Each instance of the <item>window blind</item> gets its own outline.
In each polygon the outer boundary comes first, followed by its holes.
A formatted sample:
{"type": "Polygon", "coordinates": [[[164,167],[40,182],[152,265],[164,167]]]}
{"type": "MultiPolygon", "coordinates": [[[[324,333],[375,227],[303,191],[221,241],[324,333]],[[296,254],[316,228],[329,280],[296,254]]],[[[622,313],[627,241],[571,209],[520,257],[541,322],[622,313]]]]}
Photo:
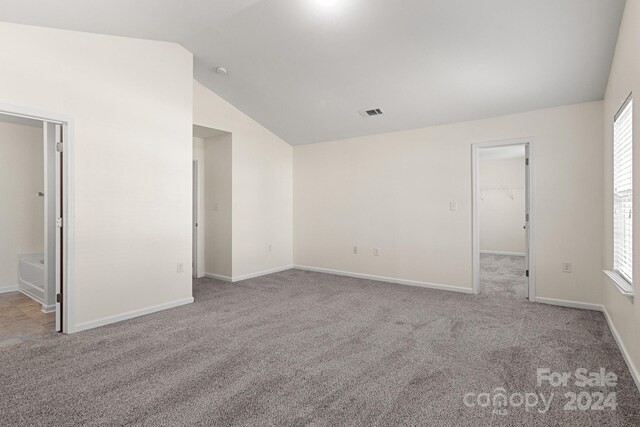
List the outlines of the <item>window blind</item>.
{"type": "Polygon", "coordinates": [[[614,144],[613,172],[614,190],[613,195],[614,201],[614,270],[631,284],[632,280],[633,261],[632,254],[632,163],[632,121],[633,99],[629,97],[614,119],[614,144]]]}

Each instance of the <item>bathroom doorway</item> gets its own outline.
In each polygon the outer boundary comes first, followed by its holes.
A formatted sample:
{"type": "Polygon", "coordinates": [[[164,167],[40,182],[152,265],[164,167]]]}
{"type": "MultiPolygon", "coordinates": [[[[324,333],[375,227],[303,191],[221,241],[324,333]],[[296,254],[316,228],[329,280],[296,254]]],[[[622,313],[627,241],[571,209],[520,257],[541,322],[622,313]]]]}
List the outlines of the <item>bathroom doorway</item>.
{"type": "Polygon", "coordinates": [[[1,225],[3,238],[0,245],[0,347],[11,346],[59,332],[67,332],[65,301],[65,229],[65,176],[64,154],[68,126],[66,122],[48,120],[38,113],[34,115],[0,109],[0,208],[3,220],[1,225]]]}

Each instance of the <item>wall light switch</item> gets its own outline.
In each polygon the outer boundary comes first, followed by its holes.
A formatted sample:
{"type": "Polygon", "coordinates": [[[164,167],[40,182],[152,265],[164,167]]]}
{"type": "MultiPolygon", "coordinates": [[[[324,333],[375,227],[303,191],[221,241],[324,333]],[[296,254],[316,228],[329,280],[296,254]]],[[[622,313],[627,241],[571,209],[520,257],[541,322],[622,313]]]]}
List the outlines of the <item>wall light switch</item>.
{"type": "Polygon", "coordinates": [[[183,264],[184,263],[177,263],[177,267],[176,269],[177,273],[182,273],[184,271],[183,264]]]}
{"type": "Polygon", "coordinates": [[[452,212],[456,212],[457,210],[457,201],[451,201],[450,204],[450,211],[452,212]]]}
{"type": "Polygon", "coordinates": [[[373,255],[375,256],[379,256],[379,249],[377,248],[373,248],[373,255]]]}
{"type": "Polygon", "coordinates": [[[355,246],[353,248],[353,254],[356,254],[357,256],[358,252],[358,248],[359,247],[355,246]]]}
{"type": "Polygon", "coordinates": [[[572,273],[572,264],[570,263],[563,263],[562,266],[562,272],[565,273],[572,273]]]}

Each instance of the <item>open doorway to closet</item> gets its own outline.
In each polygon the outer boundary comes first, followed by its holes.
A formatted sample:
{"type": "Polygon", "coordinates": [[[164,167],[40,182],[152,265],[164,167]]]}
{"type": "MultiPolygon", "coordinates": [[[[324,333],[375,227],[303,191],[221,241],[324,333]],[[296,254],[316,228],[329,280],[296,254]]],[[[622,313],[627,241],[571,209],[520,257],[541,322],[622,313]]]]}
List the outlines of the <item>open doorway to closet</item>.
{"type": "Polygon", "coordinates": [[[477,144],[473,146],[473,223],[474,227],[473,244],[473,292],[484,295],[524,300],[533,299],[531,259],[531,158],[530,141],[508,141],[499,143],[477,144]]]}
{"type": "Polygon", "coordinates": [[[64,144],[67,131],[67,123],[45,120],[39,116],[0,111],[0,215],[3,219],[0,224],[2,238],[0,245],[0,346],[5,347],[60,332],[66,332],[64,302],[64,240],[65,194],[64,144]]]}
{"type": "Polygon", "coordinates": [[[231,258],[232,214],[232,133],[221,130],[202,126],[193,125],[193,185],[192,189],[193,199],[193,259],[192,274],[194,279],[209,278],[232,281],[232,263],[231,258]]]}

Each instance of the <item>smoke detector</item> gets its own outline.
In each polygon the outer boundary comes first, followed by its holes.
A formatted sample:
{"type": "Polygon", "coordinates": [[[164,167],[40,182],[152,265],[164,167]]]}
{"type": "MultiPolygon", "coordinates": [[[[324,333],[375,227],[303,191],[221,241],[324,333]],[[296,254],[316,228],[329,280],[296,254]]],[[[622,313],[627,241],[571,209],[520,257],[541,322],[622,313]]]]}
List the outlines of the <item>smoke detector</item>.
{"type": "Polygon", "coordinates": [[[214,69],[216,70],[215,71],[218,75],[225,76],[228,74],[228,70],[226,68],[222,67],[218,67],[214,69]]]}
{"type": "Polygon", "coordinates": [[[361,117],[365,118],[382,115],[383,111],[379,108],[373,108],[375,109],[363,110],[357,112],[361,115],[361,117]]]}

